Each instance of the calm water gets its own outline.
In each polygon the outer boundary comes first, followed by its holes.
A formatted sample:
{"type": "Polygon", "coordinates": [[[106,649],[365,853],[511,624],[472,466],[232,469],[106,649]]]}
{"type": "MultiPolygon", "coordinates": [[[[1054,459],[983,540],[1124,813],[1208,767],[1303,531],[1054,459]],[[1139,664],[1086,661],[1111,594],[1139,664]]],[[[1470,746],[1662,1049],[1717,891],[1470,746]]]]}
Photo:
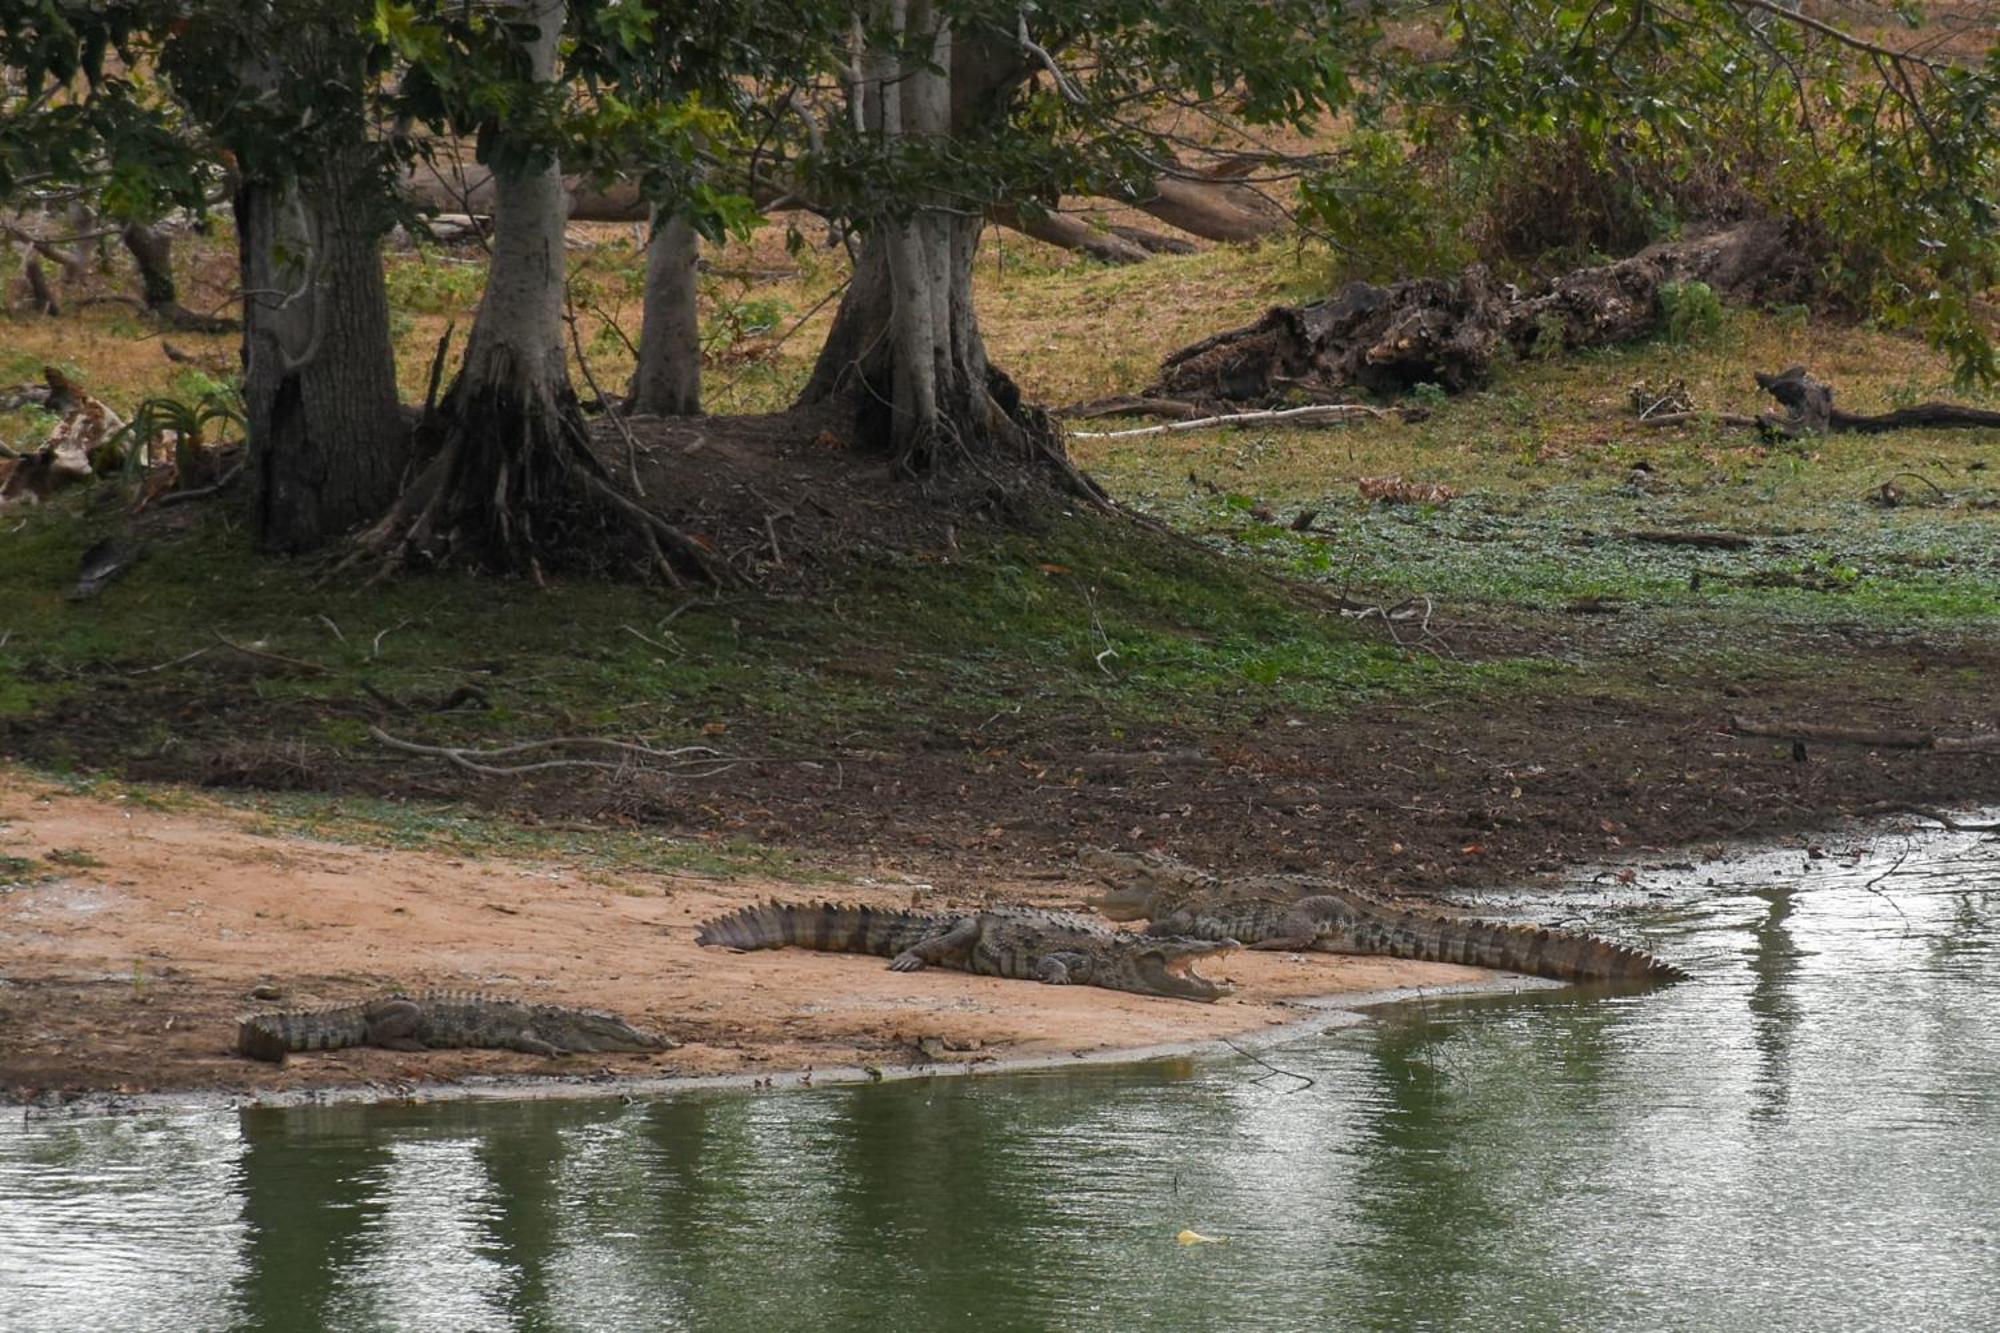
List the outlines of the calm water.
{"type": "Polygon", "coordinates": [[[1793,853],[1709,867],[1676,883],[1655,872],[1594,909],[1700,973],[1699,982],[1639,996],[1589,998],[1563,992],[1406,1007],[1372,1023],[1263,1053],[1291,1077],[1239,1059],[754,1095],[701,1094],[648,1103],[345,1109],[0,1123],[0,1328],[11,1329],[1014,1329],[1996,1329],[2000,1311],[2000,843],[1961,836],[1924,842],[1829,840],[1823,861],[1793,853]],[[1227,1243],[1178,1246],[1183,1227],[1227,1243]]]}

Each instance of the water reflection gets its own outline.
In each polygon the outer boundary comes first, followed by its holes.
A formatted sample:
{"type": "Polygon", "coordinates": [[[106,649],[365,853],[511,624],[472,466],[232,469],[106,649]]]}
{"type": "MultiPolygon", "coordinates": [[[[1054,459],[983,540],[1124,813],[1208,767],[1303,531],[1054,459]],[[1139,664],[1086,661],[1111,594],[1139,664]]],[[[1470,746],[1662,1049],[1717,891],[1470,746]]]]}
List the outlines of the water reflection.
{"type": "Polygon", "coordinates": [[[1790,885],[1768,885],[1751,889],[1751,896],[1768,903],[1768,911],[1751,927],[1747,949],[1752,979],[1747,1005],[1752,1016],[1752,1037],[1758,1056],[1756,1114],[1777,1117],[1786,1109],[1789,1087],[1789,1034],[1802,1015],[1795,982],[1803,957],[1785,924],[1793,911],[1796,888],[1790,885]]]}
{"type": "Polygon", "coordinates": [[[0,1131],[0,1328],[791,1329],[1799,1328],[1990,1327],[2000,1258],[2000,957],[1993,919],[2000,846],[1959,838],[1912,849],[1886,840],[1846,863],[1751,858],[1705,874],[1650,929],[1663,952],[1697,962],[1697,983],[1634,995],[1553,991],[1401,1008],[1376,1023],[1266,1053],[1302,1078],[1255,1081],[1264,1069],[1221,1060],[766,1096],[699,1095],[640,1105],[556,1104],[361,1109],[17,1125],[0,1131]],[[1221,1246],[1176,1246],[1183,1227],[1228,1239],[1221,1246]]]}

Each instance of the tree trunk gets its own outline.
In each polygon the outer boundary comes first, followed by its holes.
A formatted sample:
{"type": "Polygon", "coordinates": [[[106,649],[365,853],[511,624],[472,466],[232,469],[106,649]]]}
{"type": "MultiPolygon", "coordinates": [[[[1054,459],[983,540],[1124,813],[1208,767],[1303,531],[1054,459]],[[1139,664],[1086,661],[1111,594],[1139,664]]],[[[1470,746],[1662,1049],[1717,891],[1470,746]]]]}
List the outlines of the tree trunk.
{"type": "Polygon", "coordinates": [[[662,416],[692,416],[701,414],[701,347],[696,273],[700,237],[686,220],[679,217],[656,217],[648,255],[641,342],[632,387],[634,412],[662,416]]]}
{"type": "MultiPolygon", "coordinates": [[[[326,134],[310,156],[271,151],[253,134],[234,146],[238,162],[235,204],[243,301],[244,402],[255,485],[255,534],[265,550],[310,551],[379,514],[392,501],[409,450],[409,430],[400,409],[379,244],[387,214],[372,192],[370,149],[356,92],[350,105],[329,107],[322,123],[326,134]]],[[[247,92],[274,90],[283,77],[311,78],[327,88],[362,86],[363,52],[336,12],[296,22],[267,13],[251,49],[278,52],[268,58],[252,56],[239,75],[247,92]]],[[[129,231],[125,239],[147,276],[149,304],[163,297],[175,311],[163,239],[129,231]]]]}
{"type": "Polygon", "coordinates": [[[126,223],[121,232],[121,240],[133,259],[141,277],[143,302],[150,312],[178,305],[178,288],[172,272],[171,239],[155,228],[136,222],[126,223]]]}
{"type": "Polygon", "coordinates": [[[226,333],[240,331],[238,321],[222,317],[203,315],[188,309],[179,302],[177,284],[172,271],[172,238],[156,227],[134,222],[125,225],[120,232],[121,241],[133,259],[141,278],[143,301],[147,312],[175,328],[204,333],[226,333]]]}
{"type": "Polygon", "coordinates": [[[58,317],[61,312],[61,307],[50,285],[39,255],[30,249],[23,263],[23,274],[30,292],[31,310],[36,313],[50,317],[58,317]]]}
{"type": "Polygon", "coordinates": [[[392,502],[409,453],[410,429],[400,410],[378,231],[350,159],[290,183],[255,182],[246,175],[235,200],[244,298],[244,400],[255,483],[255,533],[264,549],[296,553],[312,550],[380,514],[392,502]]]}
{"type": "MultiPolygon", "coordinates": [[[[843,396],[855,402],[862,442],[887,451],[907,473],[923,473],[953,458],[999,454],[1057,462],[1077,485],[1085,485],[1064,460],[1059,437],[1040,410],[1023,405],[1012,381],[989,365],[973,302],[971,274],[983,217],[954,200],[917,196],[900,209],[870,218],[857,268],[801,400],[808,404],[843,396]]],[[[863,99],[861,120],[895,152],[895,141],[933,139],[970,130],[1006,114],[1008,99],[1029,72],[1016,45],[997,30],[957,33],[930,0],[886,0],[886,20],[903,40],[867,54],[856,95],[863,99]]]]}
{"type": "MultiPolygon", "coordinates": [[[[381,556],[384,574],[413,561],[452,562],[540,578],[552,560],[591,571],[602,567],[608,530],[638,535],[640,567],[681,582],[670,556],[710,577],[720,577],[699,546],[617,491],[589,447],[589,433],[568,374],[563,338],[567,196],[559,162],[552,151],[528,158],[513,144],[494,169],[495,219],[487,282],[458,376],[423,433],[437,445],[436,453],[393,510],[362,538],[359,554],[381,556]]],[[[526,50],[532,78],[552,81],[566,12],[564,0],[522,0],[511,8],[517,23],[535,33],[526,50]]]]}

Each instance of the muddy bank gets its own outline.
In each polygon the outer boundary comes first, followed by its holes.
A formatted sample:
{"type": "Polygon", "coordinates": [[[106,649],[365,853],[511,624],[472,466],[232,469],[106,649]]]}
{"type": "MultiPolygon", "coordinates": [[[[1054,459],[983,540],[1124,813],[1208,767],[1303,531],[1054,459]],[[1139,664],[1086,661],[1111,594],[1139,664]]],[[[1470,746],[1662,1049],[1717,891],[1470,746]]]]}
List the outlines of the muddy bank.
{"type": "Polygon", "coordinates": [[[883,906],[936,907],[994,897],[1079,906],[1081,883],[956,883],[947,891],[906,879],[833,887],[625,872],[338,845],[260,831],[254,816],[200,800],[158,804],[71,794],[20,771],[0,770],[0,857],[12,858],[0,892],[0,1098],[48,1105],[89,1095],[133,1096],[192,1091],[270,1098],[357,1087],[369,1095],[445,1095],[443,1085],[507,1089],[509,1080],[554,1078],[559,1090],[612,1080],[635,1090],[709,1077],[798,1079],[804,1070],[897,1071],[1076,1059],[1135,1050],[1169,1051],[1299,1021],[1299,1000],[1457,986],[1493,978],[1480,970],[1386,959],[1239,953],[1203,969],[1238,982],[1239,994],[1214,1006],[1159,1000],[1082,987],[1047,987],[943,972],[889,973],[879,959],[784,950],[742,956],[695,946],[694,927],[705,918],[769,896],[840,896],[883,906]],[[462,987],[614,1010],[681,1043],[660,1055],[574,1057],[555,1062],[507,1052],[353,1050],[296,1057],[277,1068],[234,1056],[234,1025],[260,986],[275,989],[285,1005],[345,1002],[385,988],[462,987]]]}

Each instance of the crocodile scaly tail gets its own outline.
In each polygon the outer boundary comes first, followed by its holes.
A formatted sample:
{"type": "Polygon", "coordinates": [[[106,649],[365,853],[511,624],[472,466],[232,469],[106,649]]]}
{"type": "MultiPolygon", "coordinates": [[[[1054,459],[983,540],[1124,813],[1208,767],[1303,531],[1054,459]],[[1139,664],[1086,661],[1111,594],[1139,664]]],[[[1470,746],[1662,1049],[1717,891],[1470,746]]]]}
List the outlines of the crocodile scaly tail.
{"type": "Polygon", "coordinates": [[[1358,951],[1426,961],[1438,961],[1516,972],[1574,982],[1635,981],[1663,982],[1685,980],[1689,974],[1647,953],[1584,933],[1434,915],[1422,912],[1390,910],[1353,928],[1358,951]]]}
{"type": "Polygon", "coordinates": [[[852,904],[821,903],[791,904],[772,900],[705,922],[698,928],[696,943],[751,951],[789,946],[824,951],[866,954],[892,958],[950,925],[946,918],[852,904]]]}
{"type": "Polygon", "coordinates": [[[367,1043],[369,1002],[313,1009],[298,1009],[249,1015],[239,1021],[237,1053],[250,1058],[280,1063],[288,1053],[340,1049],[367,1043]]]}

